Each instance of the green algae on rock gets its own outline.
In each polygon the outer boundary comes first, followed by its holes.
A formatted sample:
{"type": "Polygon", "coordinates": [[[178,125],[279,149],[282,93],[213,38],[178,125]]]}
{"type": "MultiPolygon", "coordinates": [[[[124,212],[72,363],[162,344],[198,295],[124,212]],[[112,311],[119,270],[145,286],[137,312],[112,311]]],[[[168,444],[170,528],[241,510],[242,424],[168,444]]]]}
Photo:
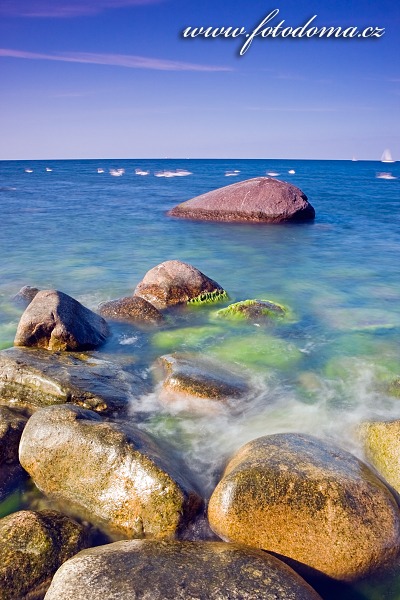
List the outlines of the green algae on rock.
{"type": "Polygon", "coordinates": [[[53,575],[62,563],[87,546],[87,542],[84,528],[75,521],[55,511],[19,511],[0,520],[0,599],[5,600],[20,600],[24,598],[43,598],[53,575]]]}
{"type": "Polygon", "coordinates": [[[145,432],[126,422],[105,422],[96,413],[70,405],[48,407],[36,412],[29,420],[22,437],[20,447],[21,464],[31,476],[38,488],[51,498],[63,503],[75,514],[87,519],[109,534],[118,538],[173,538],[197,511],[202,501],[184,474],[184,466],[170,456],[145,432]]]}
{"type": "Polygon", "coordinates": [[[129,600],[134,598],[138,600],[217,600],[321,600],[319,595],[298,575],[280,560],[266,553],[240,545],[217,542],[160,542],[144,540],[140,541],[123,541],[83,551],[64,564],[56,574],[46,595],[46,600],[85,600],[97,598],[104,600],[129,600]]]}
{"type": "Polygon", "coordinates": [[[370,421],[362,423],[359,427],[358,430],[364,449],[367,460],[371,463],[387,482],[400,494],[400,419],[395,419],[388,421],[370,421]]]}
{"type": "Polygon", "coordinates": [[[232,319],[254,321],[254,320],[261,321],[279,320],[288,314],[288,309],[282,305],[268,300],[247,300],[237,302],[219,310],[215,313],[217,317],[232,319]]]}
{"type": "Polygon", "coordinates": [[[205,292],[200,294],[194,298],[190,298],[186,303],[191,306],[194,305],[200,305],[212,304],[225,301],[228,299],[228,295],[226,291],[222,289],[218,289],[212,292],[205,292]]]}
{"type": "Polygon", "coordinates": [[[249,368],[257,369],[268,367],[282,369],[289,369],[303,358],[302,352],[292,343],[281,338],[268,335],[262,331],[256,331],[251,335],[239,335],[228,337],[221,342],[209,347],[208,352],[210,356],[215,356],[219,359],[227,363],[231,362],[239,364],[249,368]]]}
{"type": "Polygon", "coordinates": [[[396,499],[380,478],[365,464],[349,453],[334,445],[304,434],[275,434],[254,440],[241,448],[227,465],[224,475],[211,496],[208,512],[209,521],[214,532],[227,541],[239,542],[278,554],[297,565],[296,570],[303,569],[305,573],[311,570],[340,581],[357,580],[392,563],[398,555],[400,543],[400,513],[396,499]]]}
{"type": "Polygon", "coordinates": [[[226,330],[221,327],[209,325],[194,327],[186,327],[161,331],[157,332],[152,336],[151,341],[152,345],[156,348],[164,351],[191,350],[200,349],[206,344],[220,339],[226,330]]]}

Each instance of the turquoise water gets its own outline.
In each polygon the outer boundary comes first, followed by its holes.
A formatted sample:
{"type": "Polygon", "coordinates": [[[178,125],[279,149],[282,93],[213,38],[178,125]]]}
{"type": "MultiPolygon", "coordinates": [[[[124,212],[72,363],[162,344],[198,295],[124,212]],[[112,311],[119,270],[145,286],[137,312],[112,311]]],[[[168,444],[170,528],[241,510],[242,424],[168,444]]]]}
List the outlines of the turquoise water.
{"type": "MultiPolygon", "coordinates": [[[[155,393],[132,406],[132,419],[173,443],[189,463],[206,495],[211,491],[223,460],[240,445],[257,436],[282,431],[303,431],[332,439],[362,457],[354,429],[359,422],[368,417],[400,417],[400,401],[387,395],[387,383],[400,374],[399,343],[400,315],[399,251],[400,247],[400,164],[386,165],[377,162],[256,160],[164,160],[50,161],[4,161],[0,163],[0,257],[0,347],[11,346],[21,312],[9,300],[23,285],[61,289],[94,310],[101,301],[130,294],[148,269],[168,259],[188,261],[224,287],[233,301],[251,298],[272,299],[291,308],[292,322],[267,328],[223,323],[214,318],[214,309],[183,311],[167,332],[154,334],[137,331],[128,325],[114,326],[112,338],[100,351],[120,357],[133,356],[146,373],[153,360],[162,353],[180,349],[194,351],[232,363],[247,371],[256,389],[239,416],[189,417],[185,412],[163,408],[155,393]],[[305,192],[316,211],[315,223],[296,225],[258,225],[191,222],[167,218],[166,211],[178,203],[218,187],[267,173],[279,173],[278,178],[295,184],[305,192]],[[185,177],[154,177],[156,171],[181,168],[193,173],[185,177]],[[109,169],[126,169],[122,177],[111,177],[109,169]],[[135,175],[135,167],[151,171],[148,176],[135,175]],[[398,179],[377,178],[380,172],[389,172],[398,179]],[[237,177],[225,177],[226,171],[239,170],[237,177]]],[[[357,588],[364,598],[400,598],[393,580],[380,586],[357,588]]],[[[348,598],[358,598],[355,587],[348,598]]]]}

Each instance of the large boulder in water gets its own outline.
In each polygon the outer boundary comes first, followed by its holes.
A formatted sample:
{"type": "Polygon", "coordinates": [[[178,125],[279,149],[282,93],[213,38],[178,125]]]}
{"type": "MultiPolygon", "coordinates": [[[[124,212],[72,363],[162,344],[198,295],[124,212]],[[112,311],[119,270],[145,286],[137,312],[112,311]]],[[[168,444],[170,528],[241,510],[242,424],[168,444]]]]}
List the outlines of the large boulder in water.
{"type": "Polygon", "coordinates": [[[149,391],[149,385],[134,367],[127,366],[123,369],[120,364],[94,356],[82,353],[57,353],[39,349],[21,348],[10,348],[0,352],[0,404],[4,404],[31,412],[48,405],[70,403],[105,414],[112,414],[116,412],[127,412],[130,402],[149,391]]]}
{"type": "Polygon", "coordinates": [[[90,310],[68,295],[55,290],[44,290],[36,294],[21,317],[14,342],[15,346],[37,347],[55,351],[62,350],[76,351],[93,349],[104,343],[109,333],[108,325],[104,319],[90,310]]]}
{"type": "Polygon", "coordinates": [[[43,597],[50,583],[52,576],[62,563],[87,546],[85,528],[72,519],[54,511],[19,511],[0,520],[0,599],[5,600],[15,600],[26,599],[39,600],[43,597]]]}
{"type": "Polygon", "coordinates": [[[160,264],[148,271],[141,282],[137,286],[133,295],[143,298],[159,309],[179,304],[193,303],[198,304],[217,301],[226,298],[226,293],[220,285],[205,275],[196,268],[191,265],[178,260],[170,260],[160,264]]]}
{"type": "Polygon", "coordinates": [[[371,469],[351,454],[333,445],[307,435],[295,434],[275,434],[254,440],[241,448],[228,464],[222,479],[211,496],[208,513],[210,524],[215,533],[227,541],[239,542],[266,550],[284,557],[302,573],[319,573],[341,581],[355,580],[389,565],[398,555],[400,543],[400,516],[398,504],[392,493],[371,469]]]}
{"type": "Polygon", "coordinates": [[[49,407],[36,412],[29,420],[21,439],[20,448],[20,461],[39,489],[62,504],[72,512],[98,526],[107,533],[118,538],[173,538],[200,507],[201,500],[185,476],[183,465],[171,457],[147,434],[129,423],[104,422],[95,412],[68,405],[49,407]]]}
{"type": "Polygon", "coordinates": [[[308,201],[306,195],[298,188],[288,183],[266,177],[259,177],[237,183],[214,190],[177,205],[168,212],[169,216],[195,220],[218,221],[260,222],[271,223],[310,221],[315,218],[315,210],[308,201]]]}
{"type": "Polygon", "coordinates": [[[104,600],[147,600],[234,600],[320,600],[320,596],[290,568],[277,558],[260,551],[238,545],[218,542],[158,542],[146,541],[123,541],[82,551],[66,563],[58,570],[46,595],[46,600],[90,600],[100,598],[104,600]]]}
{"type": "Polygon", "coordinates": [[[360,425],[359,430],[360,436],[363,442],[365,453],[368,460],[395,490],[400,494],[400,420],[396,419],[387,421],[375,421],[365,422],[360,425]]]}

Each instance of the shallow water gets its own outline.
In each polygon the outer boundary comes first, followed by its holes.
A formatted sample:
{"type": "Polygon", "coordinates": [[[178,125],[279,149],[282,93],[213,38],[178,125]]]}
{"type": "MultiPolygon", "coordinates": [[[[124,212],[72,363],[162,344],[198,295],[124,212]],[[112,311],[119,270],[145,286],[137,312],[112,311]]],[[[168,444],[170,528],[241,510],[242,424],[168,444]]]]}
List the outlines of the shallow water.
{"type": "MultiPolygon", "coordinates": [[[[148,269],[165,260],[178,259],[189,262],[225,287],[232,301],[254,298],[274,300],[291,308],[292,320],[269,327],[231,323],[215,318],[215,308],[182,310],[169,330],[152,333],[139,331],[128,325],[114,326],[112,339],[99,351],[123,358],[132,356],[150,378],[153,359],[164,353],[181,349],[215,357],[247,372],[255,387],[239,415],[191,416],[179,407],[169,410],[159,402],[157,392],[132,404],[132,419],[175,446],[189,464],[206,496],[211,491],[227,456],[244,443],[261,435],[286,431],[302,431],[329,438],[362,457],[354,430],[358,423],[368,417],[400,417],[400,401],[386,394],[387,382],[400,375],[399,352],[400,301],[399,253],[400,245],[400,165],[390,165],[390,172],[399,179],[382,179],[376,175],[389,169],[376,162],[247,160],[162,160],[56,161],[13,161],[0,163],[0,257],[0,348],[11,346],[21,312],[9,300],[24,285],[61,289],[94,310],[100,302],[130,294],[148,269]],[[280,173],[278,178],[295,184],[305,192],[316,211],[315,223],[296,225],[263,225],[198,223],[167,218],[165,212],[178,203],[215,188],[268,172],[280,173]],[[154,177],[155,172],[187,169],[192,175],[176,177],[154,177]],[[110,176],[109,169],[126,169],[121,177],[110,176]],[[135,175],[135,168],[151,171],[148,176],[135,175]],[[227,178],[225,172],[241,171],[227,178]]],[[[400,599],[396,579],[362,587],[351,589],[349,597],[400,599]]]]}

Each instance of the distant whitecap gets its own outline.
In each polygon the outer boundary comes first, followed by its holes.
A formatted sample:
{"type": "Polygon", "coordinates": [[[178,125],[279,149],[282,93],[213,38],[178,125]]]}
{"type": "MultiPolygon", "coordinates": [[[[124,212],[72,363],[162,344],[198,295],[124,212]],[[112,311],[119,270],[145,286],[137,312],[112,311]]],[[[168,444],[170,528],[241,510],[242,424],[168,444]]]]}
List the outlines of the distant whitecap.
{"type": "Polygon", "coordinates": [[[148,175],[151,172],[147,170],[143,170],[139,168],[136,168],[135,170],[135,174],[137,175],[144,176],[148,175]]]}
{"type": "Polygon", "coordinates": [[[117,177],[124,175],[125,171],[126,170],[121,168],[119,169],[110,169],[110,175],[117,177]]]}
{"type": "Polygon", "coordinates": [[[232,171],[227,171],[225,172],[225,176],[237,176],[240,172],[240,170],[230,170],[232,171]]]}
{"type": "Polygon", "coordinates": [[[279,174],[278,172],[269,171],[271,172],[267,172],[266,174],[271,177],[275,177],[280,175],[279,174]]]}
{"type": "Polygon", "coordinates": [[[34,169],[29,168],[25,169],[25,172],[27,173],[31,173],[34,171],[32,170],[34,169]]]}
{"type": "Polygon", "coordinates": [[[293,169],[292,169],[287,172],[290,174],[295,174],[295,170],[293,169]]]}
{"type": "Polygon", "coordinates": [[[100,168],[98,168],[97,171],[97,173],[102,174],[100,173],[104,173],[104,169],[100,168]]]}
{"type": "Polygon", "coordinates": [[[390,173],[386,172],[376,173],[376,178],[390,180],[394,180],[398,178],[394,176],[390,173]]]}
{"type": "Polygon", "coordinates": [[[46,169],[46,172],[52,172],[52,169],[48,167],[46,167],[45,171],[46,169]]]}

